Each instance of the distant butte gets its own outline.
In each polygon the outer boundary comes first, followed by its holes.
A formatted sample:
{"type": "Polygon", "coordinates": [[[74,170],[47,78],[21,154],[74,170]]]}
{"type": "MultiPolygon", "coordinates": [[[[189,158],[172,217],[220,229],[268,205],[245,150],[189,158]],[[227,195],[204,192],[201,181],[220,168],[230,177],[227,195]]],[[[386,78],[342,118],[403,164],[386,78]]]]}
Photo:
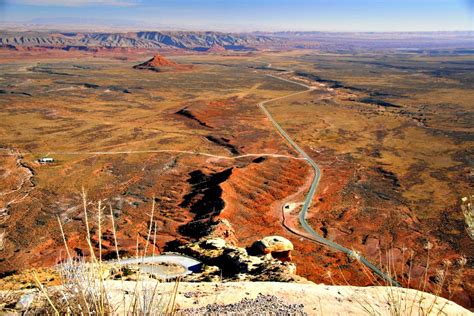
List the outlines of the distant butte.
{"type": "Polygon", "coordinates": [[[134,66],[133,68],[137,69],[150,70],[160,72],[167,71],[186,70],[190,70],[192,67],[192,65],[183,65],[169,60],[162,55],[156,54],[154,57],[143,63],[134,66]]]}
{"type": "Polygon", "coordinates": [[[218,46],[217,44],[212,46],[206,51],[209,53],[221,53],[226,51],[226,50],[223,46],[219,45],[218,46]]]}

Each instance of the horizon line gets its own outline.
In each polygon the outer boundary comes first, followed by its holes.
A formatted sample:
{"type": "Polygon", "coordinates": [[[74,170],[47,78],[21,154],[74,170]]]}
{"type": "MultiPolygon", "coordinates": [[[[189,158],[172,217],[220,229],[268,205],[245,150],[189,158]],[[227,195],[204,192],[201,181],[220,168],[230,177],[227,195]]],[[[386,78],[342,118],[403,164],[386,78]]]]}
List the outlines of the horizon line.
{"type": "Polygon", "coordinates": [[[4,29],[0,29],[0,31],[29,31],[33,32],[58,31],[64,30],[70,31],[95,33],[112,32],[116,33],[125,32],[209,32],[232,33],[263,33],[267,34],[282,33],[363,33],[369,34],[373,33],[378,34],[408,34],[451,33],[474,33],[473,29],[434,30],[406,30],[402,31],[390,30],[339,30],[307,29],[291,30],[287,29],[273,30],[265,30],[261,29],[249,30],[232,30],[205,28],[195,27],[197,28],[173,26],[168,27],[164,26],[160,27],[122,27],[94,24],[79,26],[46,24],[26,22],[4,22],[0,22],[0,27],[5,27],[4,29]],[[99,30],[89,29],[87,28],[100,27],[105,30],[99,30]],[[42,27],[40,29],[27,29],[34,26],[42,27]],[[21,27],[28,30],[14,30],[21,27]]]}

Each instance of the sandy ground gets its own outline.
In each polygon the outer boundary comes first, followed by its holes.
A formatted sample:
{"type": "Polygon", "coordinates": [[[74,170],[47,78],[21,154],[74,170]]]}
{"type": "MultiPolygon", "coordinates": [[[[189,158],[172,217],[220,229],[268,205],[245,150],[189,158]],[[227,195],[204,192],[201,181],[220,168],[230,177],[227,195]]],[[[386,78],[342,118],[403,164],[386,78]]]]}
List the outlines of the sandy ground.
{"type": "MultiPolygon", "coordinates": [[[[224,312],[239,310],[242,315],[249,305],[253,306],[254,311],[269,312],[268,306],[258,306],[269,301],[278,303],[279,308],[293,308],[309,315],[362,315],[366,314],[391,315],[389,302],[394,302],[391,306],[398,306],[401,315],[473,315],[469,311],[454,303],[432,295],[414,290],[398,289],[387,287],[361,287],[269,282],[232,282],[228,283],[179,283],[176,303],[179,310],[186,310],[186,314],[200,314],[218,309],[224,312]],[[422,301],[421,308],[415,303],[422,301]]],[[[135,287],[135,282],[125,282],[109,281],[106,286],[118,294],[114,296],[115,304],[123,306],[121,292],[122,286],[128,291],[133,291],[135,287]]],[[[157,292],[164,296],[169,296],[172,291],[174,284],[170,283],[158,284],[157,292]]],[[[157,281],[148,281],[143,283],[143,290],[155,288],[157,281]]]]}

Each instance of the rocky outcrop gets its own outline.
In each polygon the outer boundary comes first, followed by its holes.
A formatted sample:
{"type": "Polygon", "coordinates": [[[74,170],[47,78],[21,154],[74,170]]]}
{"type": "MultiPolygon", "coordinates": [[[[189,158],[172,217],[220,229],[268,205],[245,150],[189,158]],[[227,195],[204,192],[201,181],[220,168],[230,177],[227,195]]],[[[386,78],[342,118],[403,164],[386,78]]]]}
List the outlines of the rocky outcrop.
{"type": "Polygon", "coordinates": [[[296,275],[296,264],[289,262],[283,262],[272,257],[271,253],[254,253],[244,248],[238,247],[230,244],[221,238],[212,238],[206,237],[196,242],[183,245],[177,247],[176,252],[187,255],[202,261],[205,265],[218,267],[221,275],[224,280],[233,281],[269,281],[292,282],[307,282],[307,280],[301,277],[296,275]]]}
{"type": "Polygon", "coordinates": [[[171,61],[160,55],[156,54],[154,57],[143,63],[134,66],[133,68],[136,69],[149,70],[159,72],[177,70],[187,70],[192,69],[192,65],[182,65],[175,62],[171,61]]]}
{"type": "MultiPolygon", "coordinates": [[[[274,282],[217,282],[213,283],[179,282],[177,289],[175,282],[163,282],[159,280],[147,279],[138,283],[134,281],[108,280],[103,283],[116,315],[127,314],[131,309],[129,304],[133,301],[138,289],[150,289],[161,294],[159,299],[166,303],[172,298],[175,303],[176,315],[364,315],[369,314],[386,315],[473,315],[470,311],[446,299],[411,289],[396,288],[379,286],[374,287],[331,286],[320,284],[305,284],[274,282]],[[177,293],[174,297],[166,293],[177,293]]],[[[45,310],[49,305],[45,296],[40,291],[28,289],[20,291],[0,292],[3,300],[0,304],[0,313],[9,315],[32,314],[46,314],[45,310]]],[[[63,300],[62,287],[50,289],[53,299],[56,292],[62,295],[58,296],[63,300]]],[[[158,311],[149,314],[163,314],[158,311]]]]}
{"type": "Polygon", "coordinates": [[[138,68],[157,67],[155,68],[162,67],[175,67],[179,65],[175,62],[169,60],[163,56],[157,54],[149,60],[141,64],[134,67],[134,68],[138,68]]]}
{"type": "Polygon", "coordinates": [[[229,221],[225,219],[219,219],[210,228],[208,232],[207,237],[208,237],[215,240],[220,239],[224,239],[226,243],[226,244],[234,246],[238,245],[237,241],[237,237],[235,236],[235,232],[229,221]]]}
{"type": "Polygon", "coordinates": [[[272,257],[284,262],[292,260],[291,252],[294,248],[292,243],[287,239],[283,237],[279,236],[269,236],[255,242],[252,246],[252,250],[257,253],[266,254],[270,254],[272,257]]]}

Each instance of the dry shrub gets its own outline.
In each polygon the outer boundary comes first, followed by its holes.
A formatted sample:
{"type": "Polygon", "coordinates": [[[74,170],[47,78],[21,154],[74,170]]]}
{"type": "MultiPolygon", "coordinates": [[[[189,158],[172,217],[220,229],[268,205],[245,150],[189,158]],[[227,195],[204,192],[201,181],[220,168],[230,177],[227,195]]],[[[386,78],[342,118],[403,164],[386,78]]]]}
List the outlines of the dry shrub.
{"type": "Polygon", "coordinates": [[[113,263],[103,261],[101,244],[105,209],[101,201],[95,204],[95,224],[98,237],[98,255],[92,245],[91,234],[87,196],[83,190],[82,194],[84,213],[84,218],[87,232],[86,239],[89,248],[90,258],[72,258],[60,219],[58,221],[61,231],[68,258],[58,265],[58,270],[62,281],[60,286],[52,288],[47,288],[43,286],[35,274],[35,278],[38,290],[41,295],[36,299],[43,302],[34,304],[35,308],[31,312],[35,314],[61,315],[65,314],[72,315],[113,315],[117,314],[130,315],[172,315],[176,313],[176,297],[180,280],[173,281],[171,290],[163,291],[164,287],[159,285],[167,280],[152,280],[139,271],[140,264],[146,256],[151,238],[156,241],[156,229],[152,237],[152,227],[157,225],[154,221],[154,203],[153,203],[144,252],[140,254],[138,248],[138,238],[136,260],[138,269],[131,289],[129,284],[125,284],[127,275],[125,267],[121,265],[113,212],[111,207],[109,207],[117,261],[113,263]],[[119,284],[118,288],[111,286],[110,271],[119,270],[113,282],[115,285],[119,284]]]}
{"type": "Polygon", "coordinates": [[[474,199],[474,195],[470,195],[472,196],[463,197],[461,200],[461,209],[463,213],[465,219],[466,227],[467,232],[470,237],[470,238],[474,240],[474,205],[473,201],[474,199]]]}
{"type": "MultiPolygon", "coordinates": [[[[385,307],[382,309],[373,302],[368,299],[366,295],[360,295],[358,291],[350,288],[347,294],[353,297],[365,314],[372,315],[385,315],[385,311],[394,316],[409,315],[445,315],[444,310],[449,301],[439,299],[443,293],[447,293],[450,300],[455,290],[462,281],[462,277],[467,260],[463,257],[461,257],[453,263],[448,260],[444,261],[441,269],[431,271],[430,260],[430,251],[432,248],[432,243],[426,242],[424,246],[426,253],[426,259],[424,263],[424,270],[419,282],[415,282],[411,279],[415,253],[406,249],[402,249],[402,262],[407,263],[408,267],[405,271],[405,264],[402,265],[402,270],[397,273],[394,257],[392,250],[388,250],[385,254],[385,260],[384,273],[392,280],[398,280],[400,284],[404,284],[406,287],[396,286],[394,282],[383,280],[369,269],[355,255],[353,258],[359,265],[365,275],[372,285],[376,287],[377,300],[384,303],[385,307]],[[434,283],[434,288],[431,288],[432,295],[427,294],[430,274],[433,275],[434,283]],[[410,289],[415,286],[418,289],[410,289]],[[456,269],[452,269],[454,265],[456,269]],[[383,314],[380,310],[384,310],[383,314]]],[[[351,285],[345,278],[341,270],[340,272],[347,285],[351,285]]],[[[327,273],[328,278],[335,284],[330,273],[327,273]]],[[[380,266],[382,266],[382,258],[380,258],[380,266]]]]}

